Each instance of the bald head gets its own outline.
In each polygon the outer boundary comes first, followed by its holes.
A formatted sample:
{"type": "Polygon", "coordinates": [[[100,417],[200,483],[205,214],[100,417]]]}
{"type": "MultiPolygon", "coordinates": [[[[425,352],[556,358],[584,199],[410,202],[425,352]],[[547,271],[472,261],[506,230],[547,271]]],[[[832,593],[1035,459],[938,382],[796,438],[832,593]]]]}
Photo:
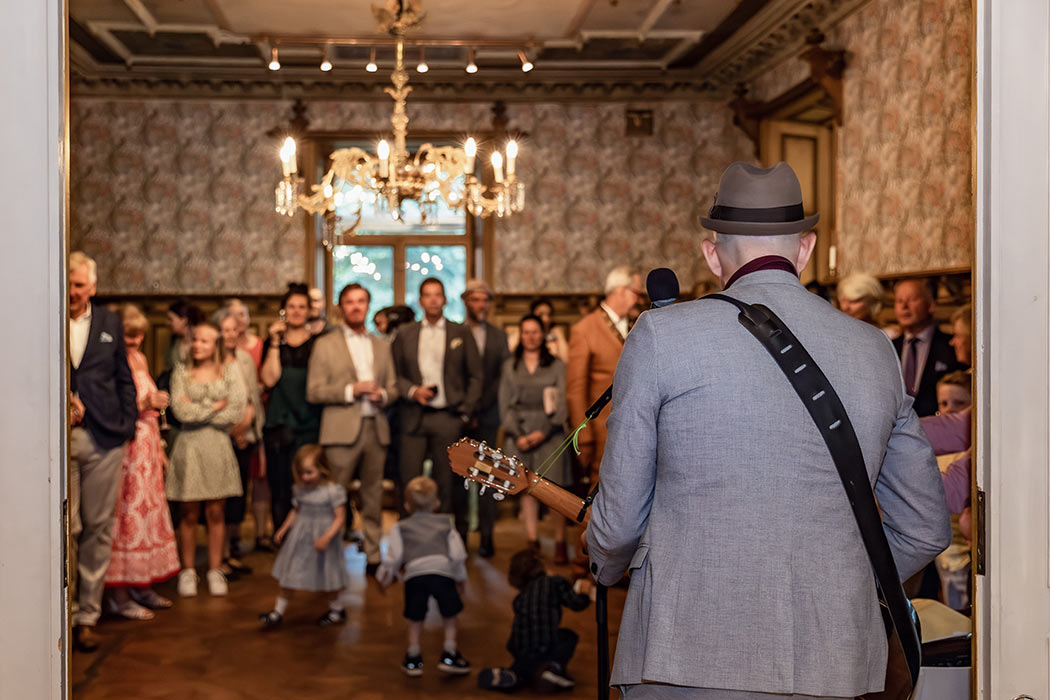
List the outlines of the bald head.
{"type": "Polygon", "coordinates": [[[811,257],[816,241],[816,235],[811,232],[770,236],[738,235],[715,233],[711,240],[702,241],[702,250],[712,271],[719,277],[723,285],[739,269],[750,261],[761,257],[774,255],[785,258],[793,264],[797,270],[803,269],[811,257]]]}

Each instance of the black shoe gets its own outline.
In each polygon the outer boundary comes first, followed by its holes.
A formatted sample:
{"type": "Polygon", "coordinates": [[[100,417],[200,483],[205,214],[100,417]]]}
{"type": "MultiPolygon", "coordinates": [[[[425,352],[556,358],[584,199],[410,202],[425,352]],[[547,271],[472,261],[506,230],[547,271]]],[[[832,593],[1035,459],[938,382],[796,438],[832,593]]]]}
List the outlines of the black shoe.
{"type": "Polygon", "coordinates": [[[550,662],[542,671],[539,676],[538,681],[539,689],[543,689],[545,685],[547,689],[562,690],[569,690],[575,687],[575,682],[558,663],[550,662]]]}
{"type": "Polygon", "coordinates": [[[273,628],[279,626],[283,619],[283,615],[275,610],[271,610],[270,612],[259,615],[259,619],[264,628],[273,628]]]}
{"type": "Polygon", "coordinates": [[[247,575],[252,573],[252,568],[246,565],[236,557],[231,555],[232,556],[224,560],[223,564],[230,569],[232,573],[240,575],[247,575]]]}
{"type": "Polygon", "coordinates": [[[347,618],[345,610],[333,610],[331,609],[317,620],[317,626],[326,627],[344,624],[347,618]]]}
{"type": "Polygon", "coordinates": [[[508,692],[517,687],[519,680],[515,672],[508,668],[495,667],[483,669],[478,676],[478,689],[501,691],[508,692]]]}
{"type": "Polygon", "coordinates": [[[423,659],[421,655],[410,655],[407,652],[401,665],[402,672],[411,677],[418,677],[423,675],[423,659]]]}
{"type": "Polygon", "coordinates": [[[380,563],[367,563],[365,571],[366,576],[375,577],[379,567],[380,567],[380,563]]]}
{"type": "Polygon", "coordinates": [[[438,670],[446,673],[458,675],[468,674],[471,669],[469,662],[457,651],[453,653],[442,651],[441,659],[438,665],[438,670]]]}
{"type": "Polygon", "coordinates": [[[266,537],[256,538],[254,550],[258,551],[262,551],[271,553],[276,552],[276,548],[271,538],[267,536],[266,537]]]}
{"type": "Polygon", "coordinates": [[[488,535],[483,535],[482,534],[478,552],[481,557],[485,558],[489,558],[493,557],[495,552],[494,547],[493,539],[491,534],[488,535]]]}
{"type": "Polygon", "coordinates": [[[72,636],[73,646],[77,652],[86,653],[93,653],[99,649],[100,641],[98,637],[89,626],[78,625],[73,628],[72,636]]]}

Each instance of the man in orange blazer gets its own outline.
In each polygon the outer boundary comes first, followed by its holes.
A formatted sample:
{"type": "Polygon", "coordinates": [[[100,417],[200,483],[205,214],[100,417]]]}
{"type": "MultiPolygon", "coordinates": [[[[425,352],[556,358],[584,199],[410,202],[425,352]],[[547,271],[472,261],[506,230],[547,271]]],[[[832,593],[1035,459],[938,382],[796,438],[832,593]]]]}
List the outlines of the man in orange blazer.
{"type": "MultiPolygon", "coordinates": [[[[567,374],[566,399],[570,420],[574,428],[584,420],[586,410],[605,390],[612,382],[616,366],[629,329],[628,311],[639,302],[642,292],[641,277],[625,265],[613,269],[607,276],[604,289],[605,297],[597,309],[571,327],[567,374]]],[[[580,462],[594,481],[600,466],[607,434],[606,421],[608,413],[606,409],[579,434],[580,462]]]]}

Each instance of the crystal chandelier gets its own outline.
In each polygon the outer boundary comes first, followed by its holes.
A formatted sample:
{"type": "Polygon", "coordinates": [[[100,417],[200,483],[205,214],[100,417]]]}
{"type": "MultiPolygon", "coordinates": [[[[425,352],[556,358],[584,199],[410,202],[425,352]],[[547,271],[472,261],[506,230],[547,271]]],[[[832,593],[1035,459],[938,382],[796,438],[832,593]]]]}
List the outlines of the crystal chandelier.
{"type": "Polygon", "coordinates": [[[380,140],[374,154],[357,147],[338,149],[331,154],[331,167],[318,184],[311,185],[311,194],[301,193],[295,162],[295,142],[289,136],[281,150],[284,175],[275,192],[275,210],[290,217],[300,206],[311,214],[324,214],[326,225],[325,245],[333,244],[336,206],[356,205],[353,222],[341,232],[352,233],[361,222],[363,205],[372,204],[378,213],[388,213],[394,220],[404,220],[402,204],[410,200],[418,203],[422,224],[437,216],[439,196],[448,207],[482,217],[506,217],[524,209],[525,185],[516,176],[517,143],[513,140],[506,142],[504,152],[494,151],[490,157],[491,180],[486,182],[476,174],[477,142],[471,137],[461,146],[437,146],[425,142],[413,155],[406,147],[408,118],[405,108],[406,98],[412,89],[404,65],[404,46],[400,38],[396,45],[396,65],[391,77],[392,86],[385,89],[395,102],[392,117],[393,144],[380,140]]]}

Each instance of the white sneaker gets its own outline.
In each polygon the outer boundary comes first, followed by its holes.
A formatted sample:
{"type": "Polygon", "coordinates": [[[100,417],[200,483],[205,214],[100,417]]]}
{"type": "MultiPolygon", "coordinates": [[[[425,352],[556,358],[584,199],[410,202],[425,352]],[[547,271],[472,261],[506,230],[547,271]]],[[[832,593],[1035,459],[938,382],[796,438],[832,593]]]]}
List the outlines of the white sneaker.
{"type": "Polygon", "coordinates": [[[210,594],[213,596],[225,596],[228,592],[228,586],[226,578],[220,569],[212,569],[207,572],[206,577],[210,594]]]}
{"type": "Polygon", "coordinates": [[[198,576],[193,569],[182,569],[178,575],[177,590],[180,597],[195,597],[197,593],[198,576]]]}

